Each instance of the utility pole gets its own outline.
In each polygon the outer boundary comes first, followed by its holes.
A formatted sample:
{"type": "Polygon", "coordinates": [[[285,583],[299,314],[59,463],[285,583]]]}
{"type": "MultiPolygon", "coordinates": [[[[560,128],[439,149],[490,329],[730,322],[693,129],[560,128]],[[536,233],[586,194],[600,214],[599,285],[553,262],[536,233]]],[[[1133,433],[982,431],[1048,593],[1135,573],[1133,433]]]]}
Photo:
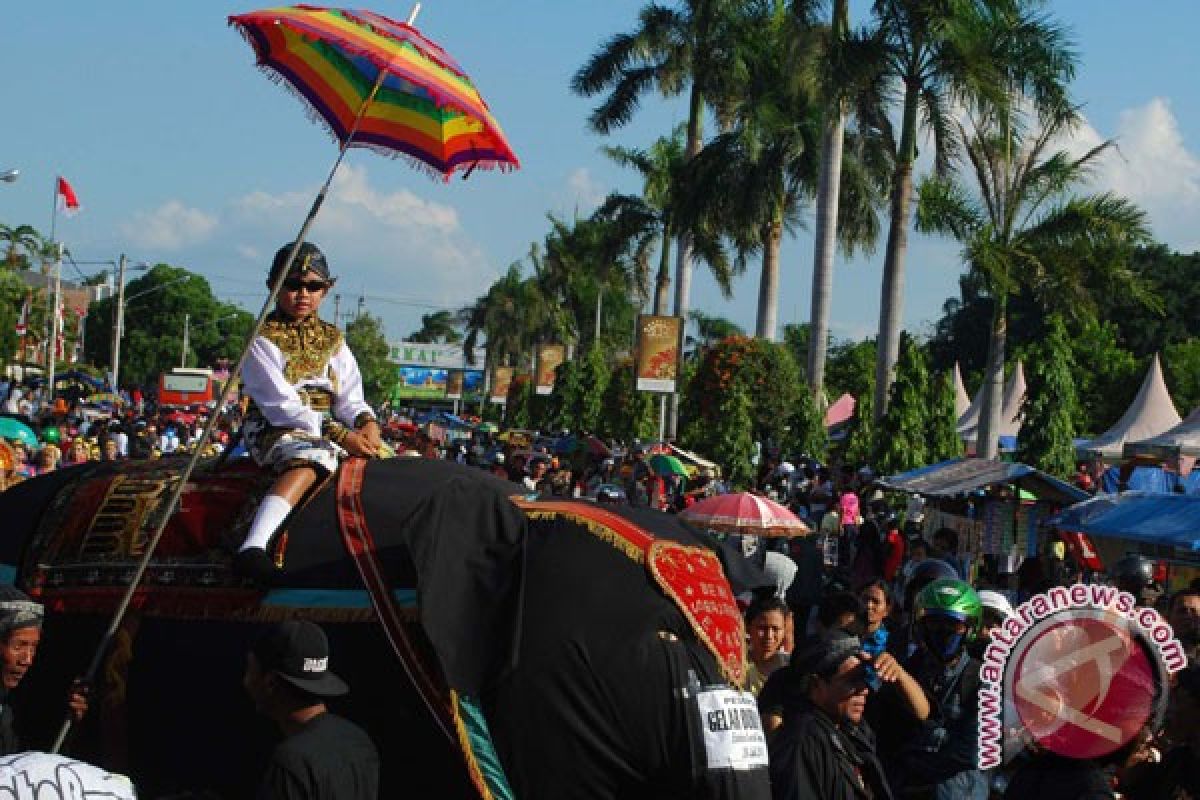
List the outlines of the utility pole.
{"type": "Polygon", "coordinates": [[[48,353],[48,361],[47,406],[53,407],[55,389],[57,346],[60,329],[59,311],[61,303],[61,266],[63,251],[63,243],[57,243],[55,270],[53,304],[51,316],[51,334],[47,349],[48,353]]]}
{"type": "Polygon", "coordinates": [[[183,340],[180,367],[187,367],[187,359],[189,340],[190,314],[185,313],[185,320],[183,336],[183,340]]]}
{"type": "Polygon", "coordinates": [[[340,294],[335,294],[334,299],[334,323],[335,327],[341,327],[341,321],[340,306],[341,298],[340,294]]]}
{"type": "Polygon", "coordinates": [[[365,311],[365,295],[360,295],[358,300],[357,309],[356,319],[360,318],[364,315],[365,311]]]}
{"type": "Polygon", "coordinates": [[[119,385],[118,381],[121,343],[123,332],[125,287],[126,254],[120,254],[118,265],[115,323],[114,326],[112,354],[112,388],[114,392],[119,392],[119,385]]]}

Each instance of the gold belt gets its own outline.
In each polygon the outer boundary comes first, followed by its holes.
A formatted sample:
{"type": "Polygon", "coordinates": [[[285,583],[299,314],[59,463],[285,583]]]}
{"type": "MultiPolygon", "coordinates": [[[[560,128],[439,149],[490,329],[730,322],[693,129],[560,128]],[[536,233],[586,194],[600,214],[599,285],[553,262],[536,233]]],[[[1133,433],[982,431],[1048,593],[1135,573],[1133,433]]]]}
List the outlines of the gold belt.
{"type": "Polygon", "coordinates": [[[301,400],[304,405],[313,410],[322,413],[327,413],[331,412],[333,404],[333,394],[327,390],[319,389],[299,389],[298,393],[301,400]]]}

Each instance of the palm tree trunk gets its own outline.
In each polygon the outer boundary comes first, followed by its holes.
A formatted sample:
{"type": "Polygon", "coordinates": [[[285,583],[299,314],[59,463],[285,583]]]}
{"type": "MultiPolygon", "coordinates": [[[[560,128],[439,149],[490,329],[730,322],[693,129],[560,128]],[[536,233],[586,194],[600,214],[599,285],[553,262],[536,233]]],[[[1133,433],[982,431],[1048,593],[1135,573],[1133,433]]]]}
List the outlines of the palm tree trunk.
{"type": "Polygon", "coordinates": [[[669,236],[663,235],[661,243],[660,261],[656,281],[654,308],[654,314],[664,316],[668,314],[668,296],[670,285],[670,247],[671,241],[669,236]]]}
{"type": "Polygon", "coordinates": [[[874,413],[877,421],[886,413],[889,390],[894,376],[894,369],[898,356],[903,306],[905,261],[912,192],[912,175],[917,129],[918,82],[910,79],[906,86],[901,138],[891,197],[891,214],[882,283],[880,317],[877,346],[875,404],[874,413]]]}
{"type": "MultiPolygon", "coordinates": [[[[674,315],[686,320],[690,307],[690,288],[692,273],[692,245],[690,236],[684,231],[678,238],[674,315]]],[[[704,106],[703,96],[695,76],[693,76],[690,94],[686,152],[689,161],[697,155],[702,148],[702,130],[704,106]]],[[[668,437],[674,440],[678,426],[678,393],[670,397],[666,428],[668,437]]]]}
{"type": "Polygon", "coordinates": [[[820,406],[823,396],[823,386],[828,340],[834,257],[836,241],[845,117],[844,111],[839,104],[826,129],[823,142],[817,200],[811,316],[808,361],[808,383],[815,402],[820,406]]]}
{"type": "Polygon", "coordinates": [[[1000,426],[1006,421],[1002,419],[1002,410],[1007,331],[1006,296],[1002,295],[994,299],[993,314],[988,349],[987,369],[984,380],[984,395],[976,439],[976,455],[981,458],[994,459],[998,454],[998,438],[1000,426]]]}
{"type": "Polygon", "coordinates": [[[763,260],[756,329],[756,337],[771,341],[775,341],[777,322],[777,312],[779,292],[779,258],[783,227],[781,216],[777,214],[763,227],[763,260]]]}

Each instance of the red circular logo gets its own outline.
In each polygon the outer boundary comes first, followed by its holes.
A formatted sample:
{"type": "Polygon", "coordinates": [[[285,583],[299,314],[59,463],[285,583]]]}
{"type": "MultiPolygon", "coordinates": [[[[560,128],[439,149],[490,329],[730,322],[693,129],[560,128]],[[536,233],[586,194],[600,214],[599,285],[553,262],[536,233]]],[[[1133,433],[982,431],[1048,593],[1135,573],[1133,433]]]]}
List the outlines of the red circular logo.
{"type": "Polygon", "coordinates": [[[1133,637],[1121,617],[1069,613],[1048,618],[1029,632],[1028,644],[1020,654],[1008,680],[1009,695],[1023,725],[1038,744],[1064,757],[1085,759],[1107,755],[1130,741],[1153,716],[1158,675],[1145,649],[1133,637]]]}

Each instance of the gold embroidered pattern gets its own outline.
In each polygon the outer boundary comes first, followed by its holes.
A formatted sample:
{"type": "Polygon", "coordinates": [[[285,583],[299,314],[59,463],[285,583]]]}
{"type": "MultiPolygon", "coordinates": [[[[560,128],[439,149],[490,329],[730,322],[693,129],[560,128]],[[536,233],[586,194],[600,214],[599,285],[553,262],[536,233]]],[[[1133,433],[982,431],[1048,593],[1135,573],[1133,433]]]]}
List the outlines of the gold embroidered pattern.
{"type": "MultiPolygon", "coordinates": [[[[342,335],[335,325],[324,322],[314,315],[303,321],[289,320],[277,312],[273,312],[264,323],[261,335],[278,347],[285,357],[284,376],[289,383],[295,385],[305,378],[326,377],[329,362],[342,343],[342,335]]],[[[334,379],[334,392],[338,388],[334,379]]]]}

